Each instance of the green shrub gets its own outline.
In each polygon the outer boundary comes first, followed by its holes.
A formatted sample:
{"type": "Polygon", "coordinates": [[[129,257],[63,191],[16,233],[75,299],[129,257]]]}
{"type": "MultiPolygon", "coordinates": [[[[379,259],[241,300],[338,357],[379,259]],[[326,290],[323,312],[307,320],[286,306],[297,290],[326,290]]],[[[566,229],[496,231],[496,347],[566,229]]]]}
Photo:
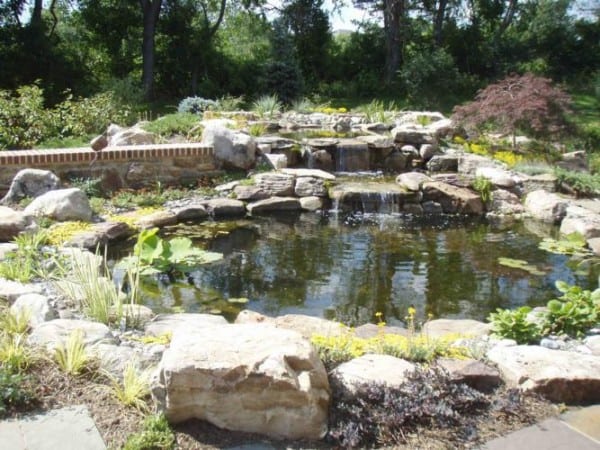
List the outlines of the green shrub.
{"type": "Polygon", "coordinates": [[[49,114],[44,108],[43,90],[37,85],[21,86],[15,93],[8,91],[0,90],[0,149],[16,149],[31,148],[44,138],[50,136],[49,114]]]}
{"type": "Polygon", "coordinates": [[[495,335],[502,338],[511,339],[515,340],[519,344],[531,344],[539,341],[542,330],[538,324],[527,319],[528,314],[531,312],[531,308],[524,306],[514,310],[502,309],[497,309],[495,313],[491,313],[488,318],[492,325],[492,330],[495,335]]]}
{"type": "Polygon", "coordinates": [[[549,301],[547,305],[548,309],[547,320],[548,323],[546,331],[555,334],[565,334],[572,337],[583,337],[587,331],[600,323],[600,289],[593,291],[585,290],[577,286],[569,286],[566,282],[558,281],[556,284],[557,289],[564,294],[560,297],[549,301]]]}
{"type": "Polygon", "coordinates": [[[188,97],[182,100],[179,104],[177,110],[178,113],[188,113],[198,115],[205,111],[218,109],[218,104],[216,101],[196,96],[192,97],[188,97]]]}
{"type": "Polygon", "coordinates": [[[179,113],[165,115],[153,121],[143,125],[143,129],[156,134],[161,137],[166,138],[175,135],[179,135],[188,136],[194,129],[199,130],[199,119],[198,115],[188,112],[177,112],[179,113]]]}
{"type": "Polygon", "coordinates": [[[566,186],[574,191],[579,196],[585,197],[588,196],[592,196],[600,194],[600,174],[592,174],[583,172],[571,171],[559,168],[556,167],[555,174],[559,183],[566,186]]]}
{"type": "Polygon", "coordinates": [[[13,373],[4,366],[0,366],[0,418],[4,418],[11,409],[21,407],[29,404],[33,401],[33,397],[30,391],[24,388],[26,377],[20,374],[13,373]]]}
{"type": "Polygon", "coordinates": [[[122,450],[167,450],[175,448],[176,443],[174,434],[169,425],[165,417],[161,414],[147,417],[144,421],[143,428],[140,432],[129,436],[122,450]]]}

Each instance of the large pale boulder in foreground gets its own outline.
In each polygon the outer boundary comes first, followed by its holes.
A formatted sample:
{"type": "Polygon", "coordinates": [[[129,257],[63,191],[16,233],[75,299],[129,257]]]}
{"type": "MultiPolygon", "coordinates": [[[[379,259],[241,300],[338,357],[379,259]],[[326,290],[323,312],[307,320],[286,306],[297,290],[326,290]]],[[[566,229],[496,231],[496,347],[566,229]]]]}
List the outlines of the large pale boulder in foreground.
{"type": "Polygon", "coordinates": [[[278,438],[301,439],[320,439],[326,434],[329,399],[329,386],[325,368],[309,341],[296,332],[276,328],[263,324],[243,324],[218,327],[174,333],[169,349],[165,351],[152,387],[153,396],[157,402],[159,411],[164,412],[169,421],[176,423],[192,418],[205,420],[221,428],[258,433],[278,438]]]}
{"type": "Polygon", "coordinates": [[[59,221],[79,221],[90,222],[93,213],[87,197],[84,192],[77,188],[54,190],[46,193],[36,198],[25,208],[24,212],[26,215],[47,217],[59,221]]]}
{"type": "Polygon", "coordinates": [[[507,384],[529,391],[538,393],[555,402],[574,403],[592,403],[600,401],[600,357],[573,352],[554,350],[539,346],[522,346],[502,347],[498,346],[491,349],[487,354],[488,359],[496,364],[507,384]]]}
{"type": "Polygon", "coordinates": [[[546,222],[559,223],[565,216],[568,205],[568,200],[556,194],[542,190],[538,190],[529,193],[526,198],[524,204],[526,212],[534,218],[546,222]]]}
{"type": "Polygon", "coordinates": [[[367,354],[349,361],[340,365],[332,372],[332,376],[335,380],[343,385],[345,389],[351,392],[355,392],[361,385],[374,383],[385,384],[391,387],[399,387],[408,380],[407,376],[415,370],[415,365],[405,360],[388,355],[371,354],[367,354]]]}

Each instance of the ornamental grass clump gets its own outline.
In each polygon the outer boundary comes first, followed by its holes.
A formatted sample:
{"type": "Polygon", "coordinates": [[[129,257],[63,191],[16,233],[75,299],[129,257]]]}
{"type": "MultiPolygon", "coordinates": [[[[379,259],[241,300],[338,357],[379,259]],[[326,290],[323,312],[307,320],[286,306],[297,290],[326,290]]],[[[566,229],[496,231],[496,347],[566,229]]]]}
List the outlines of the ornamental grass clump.
{"type": "Polygon", "coordinates": [[[70,335],[65,343],[62,343],[56,347],[54,354],[54,360],[62,371],[69,375],[76,376],[91,368],[93,362],[83,339],[83,333],[79,330],[75,330],[70,335]]]}
{"type": "Polygon", "coordinates": [[[127,406],[131,406],[139,410],[144,412],[148,411],[148,406],[145,400],[150,395],[150,390],[149,373],[145,371],[139,371],[133,362],[129,362],[125,367],[122,374],[122,379],[109,375],[113,393],[118,400],[123,404],[127,406]]]}

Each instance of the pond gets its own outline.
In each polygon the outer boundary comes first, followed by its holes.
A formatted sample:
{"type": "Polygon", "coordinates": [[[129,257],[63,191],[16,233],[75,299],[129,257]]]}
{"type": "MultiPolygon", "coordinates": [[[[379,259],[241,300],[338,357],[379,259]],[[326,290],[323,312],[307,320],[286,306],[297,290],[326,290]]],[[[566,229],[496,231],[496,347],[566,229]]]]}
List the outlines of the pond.
{"type": "Polygon", "coordinates": [[[424,222],[407,215],[354,215],[339,217],[335,214],[289,214],[234,222],[205,222],[193,225],[183,224],[163,230],[164,236],[181,235],[189,237],[198,245],[225,254],[223,261],[200,267],[179,280],[146,279],[143,285],[144,302],[157,312],[177,311],[221,313],[232,320],[240,309],[247,308],[270,315],[298,313],[338,320],[350,325],[376,321],[375,313],[381,312],[389,325],[402,322],[410,305],[415,306],[420,321],[430,314],[436,318],[470,318],[484,320],[492,310],[523,305],[539,306],[558,295],[553,282],[560,280],[594,289],[598,274],[595,268],[578,265],[567,256],[550,253],[538,248],[541,237],[528,229],[536,224],[519,224],[510,228],[496,227],[480,220],[446,217],[424,222]],[[500,264],[499,258],[521,259],[530,263],[529,271],[500,264]]]}

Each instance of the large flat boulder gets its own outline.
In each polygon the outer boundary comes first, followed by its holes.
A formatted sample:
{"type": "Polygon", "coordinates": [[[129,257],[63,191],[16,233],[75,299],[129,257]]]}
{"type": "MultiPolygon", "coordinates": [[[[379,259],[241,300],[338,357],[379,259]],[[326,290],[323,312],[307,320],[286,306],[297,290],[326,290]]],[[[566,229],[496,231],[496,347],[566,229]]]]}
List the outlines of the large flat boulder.
{"type": "Polygon", "coordinates": [[[558,223],[565,217],[567,208],[569,203],[568,200],[556,194],[541,190],[530,192],[527,196],[526,195],[524,206],[527,213],[532,217],[543,222],[558,223]]]}
{"type": "Polygon", "coordinates": [[[32,216],[39,216],[48,218],[59,221],[79,221],[90,222],[93,213],[87,197],[84,192],[77,188],[69,188],[50,191],[35,198],[24,210],[24,214],[32,216]]]}
{"type": "Polygon", "coordinates": [[[242,324],[175,333],[169,347],[164,354],[152,386],[152,392],[159,411],[164,413],[170,422],[177,423],[193,418],[205,420],[221,428],[264,434],[272,437],[295,439],[320,439],[326,434],[329,400],[329,384],[324,366],[310,343],[298,333],[262,324],[242,324]]]}
{"type": "Polygon", "coordinates": [[[253,178],[255,186],[270,196],[290,196],[294,194],[295,178],[293,175],[277,172],[268,172],[256,175],[253,178]]]}
{"type": "Polygon", "coordinates": [[[83,342],[87,345],[92,345],[98,343],[117,343],[109,328],[105,325],[97,322],[93,322],[85,320],[67,319],[57,319],[42,323],[35,327],[27,339],[30,344],[52,348],[65,344],[73,332],[80,332],[82,337],[83,342]]]}
{"type": "Polygon", "coordinates": [[[206,201],[205,206],[206,210],[210,216],[216,218],[238,216],[244,216],[246,212],[245,204],[242,201],[238,200],[223,198],[217,198],[206,201]]]}
{"type": "Polygon", "coordinates": [[[253,137],[246,134],[215,123],[208,123],[205,128],[202,137],[202,144],[213,147],[215,157],[219,164],[225,168],[240,169],[247,170],[253,167],[255,163],[256,153],[256,143],[253,137]]]}
{"type": "Polygon", "coordinates": [[[398,387],[407,381],[407,376],[415,370],[415,365],[405,360],[388,355],[371,354],[367,354],[349,361],[340,365],[333,370],[331,376],[347,390],[353,393],[361,384],[385,384],[391,387],[398,387]]]}
{"type": "Polygon", "coordinates": [[[484,206],[480,196],[476,193],[468,189],[454,186],[443,182],[436,181],[424,183],[422,187],[424,196],[424,200],[438,202],[442,206],[444,213],[475,214],[482,214],[484,210],[484,206]]]}
{"type": "Polygon", "coordinates": [[[149,335],[158,336],[163,335],[168,333],[172,334],[179,330],[185,330],[189,329],[194,330],[209,328],[228,324],[226,319],[221,316],[208,314],[188,313],[180,314],[161,314],[157,316],[150,322],[146,323],[145,328],[145,333],[149,335]]]}
{"type": "Polygon", "coordinates": [[[235,321],[236,324],[241,324],[258,323],[269,324],[273,326],[298,332],[305,338],[310,339],[313,335],[338,336],[342,334],[346,331],[342,324],[322,318],[297,314],[291,314],[275,317],[271,317],[249,310],[244,310],[239,313],[235,321]]]}
{"type": "Polygon", "coordinates": [[[506,347],[496,346],[487,352],[487,359],[496,364],[507,384],[540,394],[552,401],[571,404],[578,403],[592,403],[600,401],[600,357],[592,355],[566,351],[554,350],[539,346],[518,346],[506,347]]]}
{"type": "Polygon", "coordinates": [[[569,206],[566,211],[566,215],[561,223],[560,230],[561,233],[566,235],[574,233],[578,233],[587,239],[597,238],[600,237],[600,215],[585,208],[577,206],[569,206]]]}
{"type": "Polygon", "coordinates": [[[298,211],[302,209],[298,198],[292,197],[272,197],[267,199],[255,201],[246,205],[247,211],[251,214],[256,214],[281,211],[298,211]]]}

